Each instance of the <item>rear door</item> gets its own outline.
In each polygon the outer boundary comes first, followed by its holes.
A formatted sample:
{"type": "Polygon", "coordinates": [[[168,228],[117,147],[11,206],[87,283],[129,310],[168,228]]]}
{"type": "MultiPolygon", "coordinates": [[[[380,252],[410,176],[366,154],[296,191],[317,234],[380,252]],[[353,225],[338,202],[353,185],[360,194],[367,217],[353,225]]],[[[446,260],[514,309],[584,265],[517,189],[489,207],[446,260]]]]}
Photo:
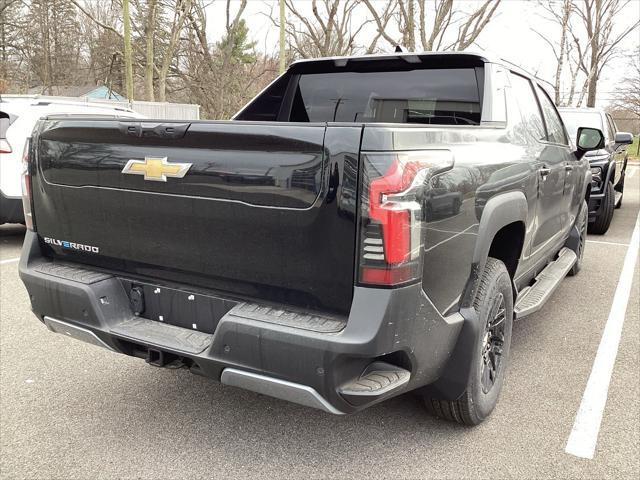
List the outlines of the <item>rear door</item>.
{"type": "Polygon", "coordinates": [[[536,252],[546,252],[545,246],[559,238],[562,227],[562,211],[565,177],[564,161],[565,157],[557,146],[547,141],[547,133],[541,110],[531,81],[524,77],[512,72],[511,79],[512,88],[523,117],[523,125],[535,151],[533,152],[538,173],[538,198],[532,245],[532,256],[537,260],[536,252]]]}
{"type": "Polygon", "coordinates": [[[557,205],[560,230],[562,234],[566,233],[573,224],[582,200],[578,191],[582,186],[582,182],[578,180],[583,177],[584,173],[581,168],[581,163],[574,155],[562,120],[553,102],[547,93],[541,87],[535,86],[543,115],[546,132],[545,142],[550,155],[554,156],[556,160],[553,164],[558,164],[563,175],[563,186],[562,201],[557,205]]]}
{"type": "Polygon", "coordinates": [[[350,172],[357,172],[357,156],[361,129],[356,127],[331,127],[328,132],[325,124],[280,124],[233,122],[170,123],[73,119],[48,119],[37,141],[39,170],[34,181],[34,206],[37,230],[40,236],[98,248],[90,252],[48,244],[55,256],[141,276],[157,278],[213,289],[245,297],[335,311],[348,312],[352,295],[355,233],[354,212],[340,202],[341,192],[357,179],[344,173],[346,163],[351,163],[350,172]]]}

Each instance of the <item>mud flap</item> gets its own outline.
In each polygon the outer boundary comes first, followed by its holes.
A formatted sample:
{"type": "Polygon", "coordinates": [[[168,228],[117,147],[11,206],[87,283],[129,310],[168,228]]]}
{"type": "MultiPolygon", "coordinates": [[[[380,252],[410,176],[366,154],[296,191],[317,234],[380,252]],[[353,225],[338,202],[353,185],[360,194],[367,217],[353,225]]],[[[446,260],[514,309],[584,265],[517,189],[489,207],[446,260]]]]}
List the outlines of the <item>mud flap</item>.
{"type": "Polygon", "coordinates": [[[474,348],[479,334],[480,328],[477,312],[472,308],[464,308],[459,311],[464,320],[455,348],[446,365],[441,376],[433,383],[421,389],[421,392],[432,398],[451,401],[456,400],[461,397],[466,390],[470,380],[471,370],[477,358],[477,353],[474,348]]]}

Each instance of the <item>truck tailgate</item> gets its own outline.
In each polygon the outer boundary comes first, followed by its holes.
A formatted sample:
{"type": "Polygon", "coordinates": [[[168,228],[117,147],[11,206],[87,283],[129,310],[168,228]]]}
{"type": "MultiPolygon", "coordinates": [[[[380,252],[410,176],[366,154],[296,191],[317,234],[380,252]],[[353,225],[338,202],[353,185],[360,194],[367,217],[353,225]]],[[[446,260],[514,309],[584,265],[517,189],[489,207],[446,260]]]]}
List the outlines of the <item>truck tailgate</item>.
{"type": "Polygon", "coordinates": [[[48,119],[41,124],[36,146],[38,170],[32,175],[34,212],[37,230],[53,256],[146,278],[157,278],[263,300],[347,313],[351,302],[354,272],[356,175],[361,128],[355,127],[328,127],[324,124],[293,124],[229,122],[159,123],[88,119],[48,119]]]}

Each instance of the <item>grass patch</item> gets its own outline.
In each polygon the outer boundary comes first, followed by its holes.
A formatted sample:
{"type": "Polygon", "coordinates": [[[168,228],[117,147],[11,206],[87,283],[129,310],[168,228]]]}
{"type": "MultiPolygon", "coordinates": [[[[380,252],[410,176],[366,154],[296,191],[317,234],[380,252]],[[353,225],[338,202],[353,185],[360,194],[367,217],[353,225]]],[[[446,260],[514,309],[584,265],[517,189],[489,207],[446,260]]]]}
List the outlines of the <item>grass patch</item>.
{"type": "Polygon", "coordinates": [[[640,135],[634,137],[634,140],[632,144],[628,145],[627,146],[626,148],[630,159],[639,160],[640,160],[640,155],[638,155],[638,149],[640,141],[640,135]]]}

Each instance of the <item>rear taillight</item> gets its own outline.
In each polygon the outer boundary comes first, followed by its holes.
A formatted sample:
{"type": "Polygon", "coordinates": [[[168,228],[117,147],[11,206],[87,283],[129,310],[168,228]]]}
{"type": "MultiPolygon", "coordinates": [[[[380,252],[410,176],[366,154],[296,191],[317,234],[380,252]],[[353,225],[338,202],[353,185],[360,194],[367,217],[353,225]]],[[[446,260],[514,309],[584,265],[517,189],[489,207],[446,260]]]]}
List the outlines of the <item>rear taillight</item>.
{"type": "Polygon", "coordinates": [[[31,169],[29,154],[30,143],[30,139],[26,140],[22,160],[22,201],[24,213],[25,224],[28,229],[34,230],[34,226],[32,210],[32,200],[31,169]]]}
{"type": "Polygon", "coordinates": [[[429,150],[385,153],[381,152],[363,153],[362,194],[361,207],[359,279],[362,284],[391,286],[409,283],[421,278],[424,227],[427,195],[430,180],[433,175],[449,168],[454,164],[451,152],[447,150],[429,150]]]}

